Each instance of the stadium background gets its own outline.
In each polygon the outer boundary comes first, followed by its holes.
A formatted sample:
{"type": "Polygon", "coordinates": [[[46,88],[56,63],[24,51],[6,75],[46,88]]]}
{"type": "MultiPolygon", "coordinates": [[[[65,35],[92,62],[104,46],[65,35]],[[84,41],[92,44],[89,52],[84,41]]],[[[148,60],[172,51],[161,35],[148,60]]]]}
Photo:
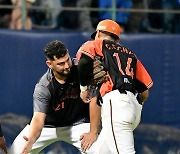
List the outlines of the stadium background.
{"type": "MultiPolygon", "coordinates": [[[[131,49],[135,53],[145,66],[151,75],[154,82],[154,86],[150,91],[150,96],[143,109],[142,118],[142,122],[135,132],[135,145],[138,154],[180,154],[180,102],[179,97],[180,75],[180,44],[180,34],[122,34],[120,42],[123,45],[131,49]]],[[[45,59],[43,51],[44,46],[50,41],[55,40],[60,40],[66,45],[69,50],[71,56],[75,57],[76,52],[80,45],[89,39],[90,33],[49,31],[24,31],[0,30],[0,69],[1,73],[0,78],[1,83],[0,94],[0,119],[2,122],[2,128],[9,148],[13,141],[13,140],[30,119],[33,111],[32,104],[32,96],[34,87],[39,78],[46,70],[45,59]]],[[[64,143],[60,143],[60,146],[70,150],[71,148],[64,143]]],[[[71,151],[67,153],[76,153],[71,151]]]]}

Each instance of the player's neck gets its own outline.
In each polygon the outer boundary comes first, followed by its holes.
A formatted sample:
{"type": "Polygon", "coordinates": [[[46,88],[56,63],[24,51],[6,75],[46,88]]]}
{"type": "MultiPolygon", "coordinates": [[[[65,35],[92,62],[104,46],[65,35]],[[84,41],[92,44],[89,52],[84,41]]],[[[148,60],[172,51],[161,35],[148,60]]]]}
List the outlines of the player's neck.
{"type": "Polygon", "coordinates": [[[54,73],[55,78],[60,84],[64,84],[66,81],[67,77],[60,75],[56,73],[54,73]]]}

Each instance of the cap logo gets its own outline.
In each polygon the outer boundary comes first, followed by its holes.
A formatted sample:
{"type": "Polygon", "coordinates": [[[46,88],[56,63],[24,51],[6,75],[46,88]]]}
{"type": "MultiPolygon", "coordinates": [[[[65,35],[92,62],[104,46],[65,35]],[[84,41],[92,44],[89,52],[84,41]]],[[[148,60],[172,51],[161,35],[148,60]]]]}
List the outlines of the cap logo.
{"type": "Polygon", "coordinates": [[[105,30],[106,28],[106,26],[98,26],[98,28],[96,29],[105,30]]]}

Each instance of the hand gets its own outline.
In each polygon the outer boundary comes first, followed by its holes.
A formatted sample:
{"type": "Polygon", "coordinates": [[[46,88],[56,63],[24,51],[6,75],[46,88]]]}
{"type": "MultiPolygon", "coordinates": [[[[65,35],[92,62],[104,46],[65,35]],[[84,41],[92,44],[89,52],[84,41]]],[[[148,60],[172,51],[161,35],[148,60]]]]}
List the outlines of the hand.
{"type": "Polygon", "coordinates": [[[89,133],[85,133],[80,136],[81,144],[82,151],[84,152],[90,148],[93,143],[97,140],[97,134],[96,133],[88,132],[89,133]]]}
{"type": "Polygon", "coordinates": [[[31,151],[33,143],[28,137],[24,136],[23,137],[26,141],[26,142],[23,149],[21,154],[27,154],[31,151]]]}
{"type": "Polygon", "coordinates": [[[81,91],[80,96],[84,103],[89,103],[90,101],[90,93],[87,89],[86,91],[81,91]]]}
{"type": "Polygon", "coordinates": [[[3,152],[7,154],[7,149],[5,140],[3,136],[1,137],[0,138],[0,148],[3,152]]]}

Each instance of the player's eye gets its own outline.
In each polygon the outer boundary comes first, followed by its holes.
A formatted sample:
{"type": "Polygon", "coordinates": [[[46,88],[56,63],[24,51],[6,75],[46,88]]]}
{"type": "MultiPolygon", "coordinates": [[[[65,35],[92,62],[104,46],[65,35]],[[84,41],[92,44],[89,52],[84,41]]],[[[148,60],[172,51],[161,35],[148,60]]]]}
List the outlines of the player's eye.
{"type": "Polygon", "coordinates": [[[60,66],[66,65],[65,64],[65,62],[61,62],[61,63],[56,64],[60,66]]]}

